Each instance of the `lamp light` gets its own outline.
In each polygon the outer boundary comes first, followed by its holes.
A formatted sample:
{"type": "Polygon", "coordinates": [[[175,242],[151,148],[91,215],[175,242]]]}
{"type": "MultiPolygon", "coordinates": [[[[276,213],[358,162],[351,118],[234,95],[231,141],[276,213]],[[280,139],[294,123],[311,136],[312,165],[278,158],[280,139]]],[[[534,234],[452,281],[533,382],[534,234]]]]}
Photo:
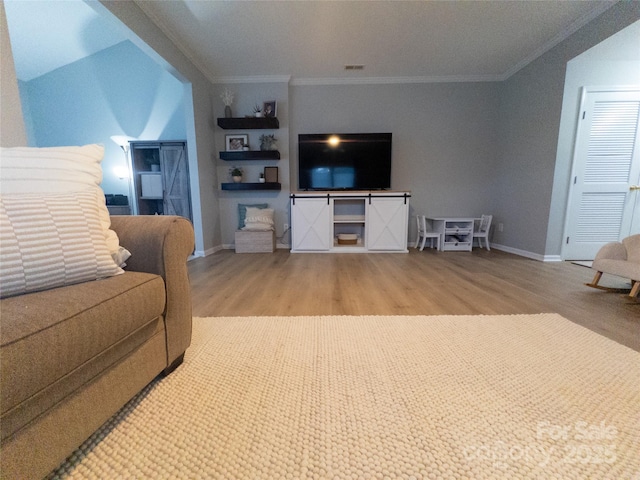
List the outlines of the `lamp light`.
{"type": "Polygon", "coordinates": [[[113,169],[114,174],[120,179],[122,180],[130,178],[130,173],[128,167],[124,166],[115,166],[113,169]]]}
{"type": "Polygon", "coordinates": [[[114,135],[109,138],[122,149],[125,157],[125,166],[117,166],[113,168],[114,173],[119,179],[124,180],[126,179],[128,183],[129,197],[128,201],[131,213],[135,215],[137,212],[137,204],[134,200],[133,194],[132,175],[131,165],[129,161],[129,155],[130,147],[129,142],[137,139],[132,137],[121,135],[114,135]]]}

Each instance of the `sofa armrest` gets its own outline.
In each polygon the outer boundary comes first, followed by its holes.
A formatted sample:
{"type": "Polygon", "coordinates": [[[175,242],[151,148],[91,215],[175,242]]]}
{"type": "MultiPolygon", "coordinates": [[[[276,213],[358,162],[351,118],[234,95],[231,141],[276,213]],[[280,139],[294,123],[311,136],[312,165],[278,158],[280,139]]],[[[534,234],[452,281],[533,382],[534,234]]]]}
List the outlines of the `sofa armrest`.
{"type": "Polygon", "coordinates": [[[165,282],[166,294],[166,303],[164,316],[167,344],[167,367],[184,353],[191,340],[191,328],[192,316],[190,287],[187,268],[187,259],[194,251],[194,232],[191,223],[184,218],[176,216],[150,216],[111,216],[111,228],[117,233],[121,245],[132,253],[124,270],[129,270],[156,274],[162,276],[165,282]]]}

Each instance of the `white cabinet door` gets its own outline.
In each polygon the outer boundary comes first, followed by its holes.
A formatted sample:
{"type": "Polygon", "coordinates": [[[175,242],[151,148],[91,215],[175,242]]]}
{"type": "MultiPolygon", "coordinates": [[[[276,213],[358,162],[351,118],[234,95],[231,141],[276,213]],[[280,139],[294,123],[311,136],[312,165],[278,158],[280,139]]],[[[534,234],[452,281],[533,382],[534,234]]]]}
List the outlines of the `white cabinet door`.
{"type": "Polygon", "coordinates": [[[563,251],[563,260],[592,260],[600,248],[607,243],[617,241],[640,231],[640,193],[636,188],[640,180],[640,138],[638,134],[640,122],[640,90],[607,91],[604,87],[596,89],[586,88],[584,92],[575,147],[573,174],[567,217],[565,245],[563,251]]]}
{"type": "Polygon", "coordinates": [[[141,198],[150,199],[162,199],[163,197],[162,175],[160,172],[156,173],[140,172],[141,198]]]}
{"type": "Polygon", "coordinates": [[[370,204],[367,200],[367,212],[366,227],[367,231],[366,240],[368,250],[403,251],[407,251],[408,215],[408,209],[409,207],[407,198],[392,198],[379,197],[377,198],[372,198],[370,204]]]}
{"type": "Polygon", "coordinates": [[[292,251],[328,251],[332,246],[332,232],[331,209],[326,197],[324,198],[292,198],[291,203],[292,239],[292,251]]]}

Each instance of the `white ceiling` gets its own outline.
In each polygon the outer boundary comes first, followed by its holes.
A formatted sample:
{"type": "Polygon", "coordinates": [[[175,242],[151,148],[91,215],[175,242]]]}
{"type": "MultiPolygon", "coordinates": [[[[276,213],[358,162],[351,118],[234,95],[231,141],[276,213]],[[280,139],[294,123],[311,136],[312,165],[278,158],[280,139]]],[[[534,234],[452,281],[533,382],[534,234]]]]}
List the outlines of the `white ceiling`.
{"type": "Polygon", "coordinates": [[[81,0],[4,0],[5,9],[17,76],[19,80],[28,81],[123,41],[126,37],[100,16],[88,5],[81,0]]]}
{"type": "Polygon", "coordinates": [[[210,78],[220,80],[266,76],[291,76],[294,81],[359,80],[373,77],[390,80],[496,80],[508,77],[612,5],[611,1],[503,1],[261,1],[209,1],[189,0],[154,2],[135,0],[139,7],[161,27],[170,37],[210,78]],[[361,71],[344,71],[345,64],[360,64],[366,67],[361,71]]]}
{"type": "MultiPolygon", "coordinates": [[[[391,1],[244,1],[188,0],[149,1],[135,0],[137,4],[212,81],[255,81],[278,77],[290,77],[297,83],[501,80],[507,78],[615,3],[611,1],[564,0],[558,1],[503,0],[469,1],[391,1]],[[344,70],[347,64],[365,65],[363,70],[344,70]]],[[[28,80],[124,40],[125,36],[81,0],[4,0],[18,78],[28,80]]]]}

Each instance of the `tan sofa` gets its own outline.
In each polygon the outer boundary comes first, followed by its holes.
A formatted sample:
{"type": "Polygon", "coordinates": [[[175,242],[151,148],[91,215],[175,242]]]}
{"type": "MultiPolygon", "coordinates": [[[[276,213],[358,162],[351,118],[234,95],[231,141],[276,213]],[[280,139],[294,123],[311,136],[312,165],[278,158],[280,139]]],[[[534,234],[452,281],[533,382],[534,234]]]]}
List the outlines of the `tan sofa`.
{"type": "Polygon", "coordinates": [[[2,299],[0,303],[1,440],[0,471],[2,478],[11,479],[41,478],[54,469],[85,440],[137,393],[160,374],[167,373],[180,364],[191,339],[191,303],[186,261],[195,246],[192,225],[184,218],[167,216],[115,216],[110,219],[121,244],[132,253],[124,274],[100,280],[2,299]]]}
{"type": "Polygon", "coordinates": [[[605,245],[599,250],[594,260],[592,267],[596,272],[593,281],[588,285],[596,288],[600,288],[598,283],[604,273],[626,278],[631,280],[633,285],[629,295],[636,298],[640,292],[640,234],[636,234],[623,239],[622,242],[612,242],[605,245]]]}

